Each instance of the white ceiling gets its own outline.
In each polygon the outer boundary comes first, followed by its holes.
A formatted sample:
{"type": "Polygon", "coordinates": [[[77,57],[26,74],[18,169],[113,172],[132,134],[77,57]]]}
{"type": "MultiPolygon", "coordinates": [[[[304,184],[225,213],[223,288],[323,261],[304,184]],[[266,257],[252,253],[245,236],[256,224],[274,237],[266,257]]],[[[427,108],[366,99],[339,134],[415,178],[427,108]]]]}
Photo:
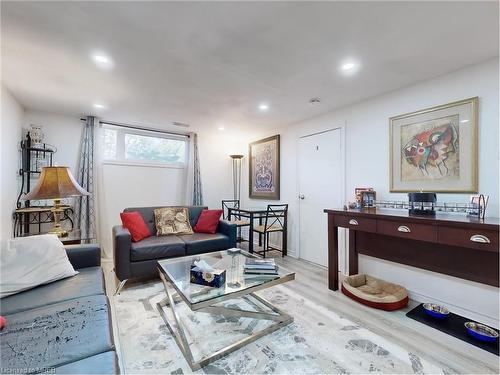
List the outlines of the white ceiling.
{"type": "Polygon", "coordinates": [[[11,2],[1,1],[2,80],[25,108],[75,115],[95,113],[108,120],[159,126],[177,121],[191,124],[196,130],[205,127],[216,129],[219,123],[228,128],[276,127],[286,125],[370,97],[498,56],[499,50],[498,2],[177,2],[11,2]],[[359,59],[363,64],[358,74],[347,78],[338,72],[339,62],[348,57],[359,59]],[[112,57],[116,65],[110,70],[99,69],[91,59],[92,52],[101,50],[112,57]],[[266,113],[260,113],[257,108],[259,102],[268,102],[272,108],[266,113]],[[311,97],[321,97],[321,105],[312,106],[307,103],[311,97]],[[96,102],[106,103],[107,109],[95,110],[91,105],[96,102]]]}

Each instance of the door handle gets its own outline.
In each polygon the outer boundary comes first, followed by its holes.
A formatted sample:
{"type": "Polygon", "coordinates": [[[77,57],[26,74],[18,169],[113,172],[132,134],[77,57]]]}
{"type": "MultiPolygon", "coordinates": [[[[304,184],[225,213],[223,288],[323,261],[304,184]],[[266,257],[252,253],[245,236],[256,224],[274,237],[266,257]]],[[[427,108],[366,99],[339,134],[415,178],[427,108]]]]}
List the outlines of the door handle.
{"type": "Polygon", "coordinates": [[[400,232],[406,233],[410,233],[411,231],[409,227],[402,225],[404,226],[400,226],[396,229],[400,232]]]}
{"type": "Polygon", "coordinates": [[[302,193],[300,196],[299,194],[299,199],[304,200],[305,198],[305,197],[302,193]]]}
{"type": "Polygon", "coordinates": [[[490,242],[489,238],[483,235],[482,235],[477,234],[470,237],[470,241],[480,243],[490,243],[490,242]]]}
{"type": "Polygon", "coordinates": [[[351,225],[358,225],[358,224],[357,220],[353,219],[350,219],[348,223],[351,225]]]}

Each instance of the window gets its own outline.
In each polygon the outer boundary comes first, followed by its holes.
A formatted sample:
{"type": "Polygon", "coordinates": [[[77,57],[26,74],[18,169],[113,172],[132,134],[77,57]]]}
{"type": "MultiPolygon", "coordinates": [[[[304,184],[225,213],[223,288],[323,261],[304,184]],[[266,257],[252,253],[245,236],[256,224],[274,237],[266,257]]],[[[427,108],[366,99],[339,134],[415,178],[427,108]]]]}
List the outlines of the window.
{"type": "Polygon", "coordinates": [[[187,142],[185,137],[132,129],[109,126],[105,125],[102,130],[102,153],[104,161],[109,161],[122,162],[134,164],[149,164],[171,166],[185,166],[187,155],[187,142]]]}
{"type": "Polygon", "coordinates": [[[117,155],[117,130],[107,129],[109,128],[103,128],[103,159],[108,160],[112,160],[116,159],[117,155]]]}
{"type": "Polygon", "coordinates": [[[175,139],[160,138],[151,136],[147,136],[135,134],[125,134],[125,158],[128,160],[142,160],[157,161],[167,163],[185,163],[185,142],[175,139]]]}

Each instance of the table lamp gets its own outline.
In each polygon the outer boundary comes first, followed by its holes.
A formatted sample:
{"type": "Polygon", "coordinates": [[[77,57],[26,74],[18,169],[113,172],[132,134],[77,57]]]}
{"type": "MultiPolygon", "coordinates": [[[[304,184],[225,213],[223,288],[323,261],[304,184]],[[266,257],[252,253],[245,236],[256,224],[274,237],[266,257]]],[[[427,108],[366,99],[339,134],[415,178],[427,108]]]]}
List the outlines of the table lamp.
{"type": "Polygon", "coordinates": [[[71,173],[68,167],[59,166],[55,167],[43,167],[39,178],[33,189],[22,198],[26,200],[54,199],[54,204],[51,210],[54,218],[54,225],[48,233],[55,234],[59,237],[67,236],[68,232],[61,227],[60,220],[60,216],[63,211],[61,208],[61,199],[74,196],[85,196],[90,194],[80,186],[71,173]]]}

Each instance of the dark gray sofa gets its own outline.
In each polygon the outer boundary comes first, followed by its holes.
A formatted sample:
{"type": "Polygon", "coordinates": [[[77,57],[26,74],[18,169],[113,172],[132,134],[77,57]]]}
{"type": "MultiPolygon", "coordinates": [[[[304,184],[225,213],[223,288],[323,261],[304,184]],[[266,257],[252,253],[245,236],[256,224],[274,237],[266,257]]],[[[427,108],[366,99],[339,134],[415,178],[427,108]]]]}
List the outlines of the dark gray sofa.
{"type": "Polygon", "coordinates": [[[79,273],[75,276],[44,285],[4,298],[0,300],[0,314],[6,318],[7,324],[1,334],[1,373],[120,373],[113,339],[109,303],[105,293],[104,278],[100,263],[101,252],[99,245],[66,245],[68,257],[73,266],[79,273]]]}
{"type": "MultiPolygon", "coordinates": [[[[197,233],[185,235],[156,236],[156,230],[153,210],[160,207],[137,207],[135,208],[126,208],[124,212],[138,211],[150,229],[152,236],[138,242],[132,242],[130,232],[121,225],[113,227],[113,239],[115,270],[115,274],[122,284],[128,279],[140,277],[152,277],[157,276],[157,261],[161,259],[197,254],[228,249],[236,246],[236,225],[224,220],[220,220],[216,234],[197,233]]],[[[190,224],[194,228],[203,209],[208,208],[201,206],[187,206],[189,213],[190,224]]]]}

